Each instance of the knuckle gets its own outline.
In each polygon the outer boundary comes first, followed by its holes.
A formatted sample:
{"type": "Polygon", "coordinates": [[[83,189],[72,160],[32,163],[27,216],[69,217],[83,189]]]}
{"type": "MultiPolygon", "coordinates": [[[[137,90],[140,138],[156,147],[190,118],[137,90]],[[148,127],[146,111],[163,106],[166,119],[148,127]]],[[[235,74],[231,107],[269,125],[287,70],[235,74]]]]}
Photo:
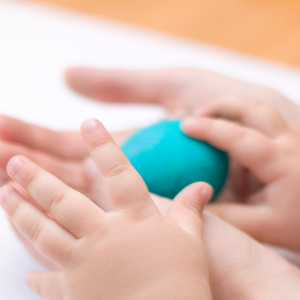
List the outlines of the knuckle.
{"type": "Polygon", "coordinates": [[[18,201],[11,201],[10,204],[9,209],[8,207],[7,211],[10,217],[14,222],[19,218],[18,214],[20,206],[20,202],[18,201]]]}
{"type": "Polygon", "coordinates": [[[259,100],[255,100],[255,101],[253,104],[251,111],[252,114],[257,117],[258,115],[262,117],[263,119],[268,120],[274,123],[276,123],[280,122],[281,125],[283,125],[282,118],[280,114],[275,108],[268,104],[259,100]]]}
{"type": "Polygon", "coordinates": [[[113,177],[118,176],[128,171],[129,169],[129,165],[123,162],[118,161],[116,160],[107,165],[107,167],[103,169],[103,175],[106,177],[113,177]]]}
{"type": "Polygon", "coordinates": [[[36,182],[39,176],[39,172],[37,171],[38,172],[33,172],[30,174],[28,174],[26,180],[25,185],[27,190],[31,190],[35,188],[36,182]]]}
{"type": "Polygon", "coordinates": [[[91,151],[96,150],[96,149],[101,147],[101,148],[105,146],[106,145],[108,145],[111,141],[109,137],[100,137],[102,138],[97,137],[97,138],[90,141],[90,145],[89,147],[91,151]]]}
{"type": "Polygon", "coordinates": [[[28,235],[29,233],[29,238],[33,244],[36,244],[40,238],[41,237],[42,227],[40,222],[37,221],[33,223],[29,229],[28,235]]]}
{"type": "Polygon", "coordinates": [[[258,114],[257,113],[258,110],[262,116],[264,116],[265,119],[274,120],[280,119],[280,115],[274,108],[267,104],[262,102],[259,102],[257,105],[257,109],[254,113],[258,114]]]}
{"type": "Polygon", "coordinates": [[[69,191],[67,187],[62,187],[64,188],[57,189],[53,192],[50,199],[51,199],[49,207],[49,211],[51,214],[55,213],[56,210],[59,209],[60,204],[64,201],[64,199],[68,197],[69,193],[69,191]]]}

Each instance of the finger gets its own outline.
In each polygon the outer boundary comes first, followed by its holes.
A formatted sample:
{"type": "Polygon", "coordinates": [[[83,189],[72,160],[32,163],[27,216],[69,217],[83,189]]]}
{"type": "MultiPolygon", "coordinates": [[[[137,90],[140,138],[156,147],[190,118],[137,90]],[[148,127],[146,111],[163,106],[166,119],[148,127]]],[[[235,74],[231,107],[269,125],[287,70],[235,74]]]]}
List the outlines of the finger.
{"type": "Polygon", "coordinates": [[[242,166],[251,170],[254,175],[262,182],[267,183],[271,181],[279,175],[283,171],[278,168],[278,154],[277,149],[271,140],[264,135],[254,130],[229,121],[217,119],[193,117],[183,121],[181,125],[184,133],[194,138],[205,141],[219,149],[225,151],[242,166]]]}
{"type": "Polygon", "coordinates": [[[107,195],[111,201],[113,206],[116,210],[129,209],[140,211],[147,207],[156,208],[151,198],[144,182],[138,173],[133,167],[123,153],[115,143],[109,134],[100,122],[94,119],[89,119],[81,124],[81,130],[82,136],[89,150],[91,156],[103,180],[103,186],[107,195]]]}
{"type": "Polygon", "coordinates": [[[63,295],[62,290],[60,285],[59,274],[58,272],[51,272],[49,273],[34,271],[30,272],[29,272],[24,276],[24,280],[28,287],[35,293],[41,297],[48,300],[58,300],[63,299],[63,295]]]}
{"type": "Polygon", "coordinates": [[[206,209],[220,218],[226,221],[260,241],[266,242],[270,241],[270,237],[277,233],[274,227],[274,219],[273,214],[271,210],[268,206],[262,204],[258,205],[243,204],[233,203],[216,203],[207,206],[206,209]]]}
{"type": "Polygon", "coordinates": [[[48,270],[51,271],[57,271],[62,269],[62,267],[47,258],[40,253],[32,244],[28,239],[23,236],[11,221],[10,220],[10,224],[15,235],[22,244],[26,249],[33,259],[48,270]]]}
{"type": "Polygon", "coordinates": [[[64,159],[40,151],[35,149],[31,149],[22,145],[12,143],[0,140],[0,170],[6,171],[6,166],[9,160],[14,156],[18,155],[22,155],[27,157],[45,169],[52,174],[60,179],[68,185],[78,190],[83,189],[87,187],[89,183],[86,177],[85,171],[81,161],[72,160],[64,159]]]}
{"type": "Polygon", "coordinates": [[[2,171],[0,167],[0,187],[4,185],[8,182],[9,178],[7,174],[5,173],[7,172],[2,171]]]}
{"type": "Polygon", "coordinates": [[[5,116],[0,116],[0,135],[1,139],[26,146],[33,149],[46,152],[63,158],[74,159],[82,159],[87,155],[87,151],[79,133],[77,132],[58,132],[43,128],[35,125],[27,124],[18,120],[5,116]]]}
{"type": "Polygon", "coordinates": [[[273,138],[277,137],[288,130],[288,126],[287,125],[279,113],[275,108],[270,105],[265,103],[262,101],[245,97],[233,96],[226,97],[220,98],[210,103],[204,110],[205,115],[226,118],[240,122],[245,125],[252,127],[273,138]]]}
{"type": "Polygon", "coordinates": [[[103,101],[123,103],[128,102],[148,103],[165,105],[164,102],[176,95],[179,87],[179,82],[173,78],[173,70],[146,70],[142,71],[120,70],[100,70],[89,68],[71,68],[65,71],[65,77],[66,81],[71,88],[77,92],[86,96],[103,101]]]}
{"type": "Polygon", "coordinates": [[[69,187],[54,176],[38,166],[28,159],[22,156],[16,156],[11,159],[7,166],[7,173],[24,188],[25,188],[35,201],[51,214],[56,221],[75,236],[79,238],[95,230],[98,226],[99,222],[104,214],[104,212],[91,201],[83,195],[69,187]]]}
{"type": "Polygon", "coordinates": [[[202,231],[203,229],[201,217],[204,206],[210,199],[213,192],[212,188],[209,184],[201,182],[197,182],[190,185],[181,191],[174,199],[172,204],[167,212],[167,217],[177,223],[180,227],[191,235],[202,236],[202,231]]]}
{"type": "Polygon", "coordinates": [[[6,184],[12,187],[23,197],[30,203],[36,207],[38,209],[44,213],[47,213],[45,209],[38,204],[24,188],[15,181],[10,179],[10,181],[6,184]]]}
{"type": "Polygon", "coordinates": [[[67,261],[76,240],[77,239],[60,226],[52,219],[40,211],[34,206],[28,202],[15,190],[9,186],[4,186],[1,190],[0,194],[1,200],[1,205],[8,215],[12,222],[22,235],[26,237],[41,254],[59,265],[64,265],[67,261]]]}

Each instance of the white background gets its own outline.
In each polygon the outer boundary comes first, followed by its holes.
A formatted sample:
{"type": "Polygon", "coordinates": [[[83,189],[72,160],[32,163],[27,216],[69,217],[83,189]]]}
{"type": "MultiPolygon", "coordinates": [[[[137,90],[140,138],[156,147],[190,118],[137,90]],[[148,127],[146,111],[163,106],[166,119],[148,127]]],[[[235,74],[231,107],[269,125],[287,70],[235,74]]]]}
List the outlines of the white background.
{"type": "MultiPolygon", "coordinates": [[[[68,129],[77,129],[84,119],[94,117],[99,119],[112,131],[136,125],[142,126],[158,119],[163,115],[163,110],[156,107],[141,107],[137,105],[106,105],[84,100],[81,96],[75,95],[66,88],[62,77],[64,69],[69,66],[78,65],[107,68],[128,68],[132,69],[177,67],[186,66],[203,68],[247,81],[268,86],[277,90],[295,102],[300,103],[300,70],[286,66],[264,61],[254,58],[192,42],[141,30],[121,24],[62,10],[48,6],[41,6],[36,3],[0,0],[0,114],[6,114],[33,123],[59,130],[68,129]]],[[[4,213],[0,211],[0,300],[40,299],[29,291],[22,281],[23,274],[30,269],[43,269],[32,260],[12,233],[4,213]]]]}

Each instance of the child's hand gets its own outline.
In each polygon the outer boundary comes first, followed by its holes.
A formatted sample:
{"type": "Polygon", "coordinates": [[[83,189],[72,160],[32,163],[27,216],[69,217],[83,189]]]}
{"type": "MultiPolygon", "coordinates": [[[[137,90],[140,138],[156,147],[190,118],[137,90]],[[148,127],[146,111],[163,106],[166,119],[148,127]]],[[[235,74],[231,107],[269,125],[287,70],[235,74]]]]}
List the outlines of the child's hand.
{"type": "Polygon", "coordinates": [[[300,203],[299,199],[300,191],[300,137],[287,124],[275,109],[261,101],[235,97],[228,97],[215,101],[202,110],[199,115],[185,120],[181,125],[185,133],[195,138],[206,141],[218,148],[228,152],[232,159],[245,169],[236,168],[232,175],[231,196],[239,199],[241,203],[218,203],[211,205],[210,210],[219,216],[261,241],[293,249],[300,251],[299,233],[300,229],[300,203]]]}
{"type": "Polygon", "coordinates": [[[24,188],[47,213],[46,214],[27,201],[9,185],[1,190],[1,204],[17,228],[42,254],[60,266],[61,271],[47,273],[33,272],[26,275],[26,281],[32,290],[46,299],[139,299],[211,299],[207,267],[202,238],[202,226],[201,213],[204,205],[211,197],[211,187],[204,183],[196,183],[188,187],[177,196],[168,211],[166,218],[161,215],[152,200],[142,179],[98,121],[92,120],[82,125],[82,136],[101,175],[106,193],[112,204],[114,211],[106,213],[87,198],[74,190],[23,156],[14,157],[7,166],[8,174],[24,188]]]}
{"type": "MultiPolygon", "coordinates": [[[[111,204],[107,198],[103,191],[101,179],[95,166],[90,157],[86,147],[79,132],[60,132],[54,131],[20,121],[6,116],[0,116],[0,187],[7,183],[10,179],[5,171],[7,163],[13,156],[21,154],[29,158],[49,172],[57,177],[72,188],[79,191],[106,211],[112,208],[111,204]]],[[[59,267],[40,254],[32,245],[29,241],[16,230],[11,224],[16,234],[34,258],[50,270],[55,270],[59,267]]],[[[36,206],[37,204],[23,188],[15,182],[14,187],[29,201],[36,206]]],[[[125,131],[112,134],[113,139],[119,144],[132,130],[125,131]]]]}
{"type": "MultiPolygon", "coordinates": [[[[0,184],[2,185],[9,180],[5,170],[9,159],[16,155],[23,155],[29,158],[36,163],[71,187],[82,193],[98,205],[105,210],[111,209],[111,204],[105,199],[102,191],[101,182],[96,169],[89,156],[89,154],[79,132],[57,132],[34,125],[25,123],[16,119],[5,116],[0,116],[0,184]]],[[[111,135],[118,144],[133,130],[122,131],[111,135]]]]}

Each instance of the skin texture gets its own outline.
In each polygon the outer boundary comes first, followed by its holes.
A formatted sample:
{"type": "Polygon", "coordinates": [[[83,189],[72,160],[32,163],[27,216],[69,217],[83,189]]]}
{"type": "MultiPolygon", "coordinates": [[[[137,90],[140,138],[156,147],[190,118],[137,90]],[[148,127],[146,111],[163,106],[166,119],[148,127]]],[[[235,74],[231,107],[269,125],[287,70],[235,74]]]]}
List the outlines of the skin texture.
{"type": "MultiPolygon", "coordinates": [[[[237,94],[242,103],[248,97],[262,100],[277,109],[289,127],[300,136],[300,111],[299,106],[291,102],[278,93],[266,88],[249,84],[205,71],[193,69],[180,69],[152,71],[101,70],[82,68],[73,68],[66,71],[66,81],[72,89],[86,96],[99,100],[110,102],[127,102],[150,103],[165,106],[170,116],[185,116],[211,102],[224,96],[237,94]]],[[[10,180],[5,173],[6,164],[11,157],[18,154],[25,155],[70,186],[84,194],[104,210],[110,210],[111,206],[103,194],[102,184],[97,171],[88,154],[79,133],[73,132],[55,132],[2,116],[0,120],[0,171],[2,171],[2,184],[10,180]]],[[[260,188],[262,183],[246,168],[236,161],[234,157],[231,161],[230,173],[225,188],[218,198],[219,202],[244,201],[250,194],[260,188]]],[[[114,140],[118,143],[124,139],[130,131],[112,134],[114,140]]],[[[270,242],[270,239],[257,236],[262,231],[259,227],[259,232],[253,232],[244,226],[240,227],[261,240],[270,242]]],[[[237,220],[215,210],[218,215],[238,226],[237,220]]],[[[270,226],[266,221],[263,227],[267,235],[275,228],[270,226]]],[[[275,244],[290,247],[287,241],[281,243],[275,240],[275,244]]],[[[251,208],[248,204],[247,210],[251,215],[251,208]]],[[[299,245],[292,245],[293,250],[299,245]]],[[[232,99],[237,96],[227,97],[232,99]]],[[[286,188],[290,188],[287,183],[286,188]]]]}
{"type": "Polygon", "coordinates": [[[294,266],[287,262],[281,257],[269,249],[257,242],[241,231],[208,212],[203,212],[204,232],[204,242],[209,264],[210,277],[210,281],[213,293],[213,299],[218,300],[247,300],[276,299],[280,300],[285,299],[298,299],[300,292],[300,271],[294,266]]]}
{"type": "MultiPolygon", "coordinates": [[[[157,104],[166,107],[168,114],[174,116],[185,116],[191,113],[196,109],[220,97],[231,95],[246,96],[261,100],[270,104],[278,110],[290,128],[294,129],[295,133],[299,134],[300,128],[299,107],[279,94],[266,88],[253,85],[201,70],[187,69],[152,71],[99,70],[79,68],[73,68],[66,71],[66,79],[72,89],[94,99],[109,102],[132,102],[157,104]]],[[[2,180],[4,184],[8,179],[5,173],[6,164],[11,157],[17,154],[22,154],[27,156],[68,184],[73,188],[82,192],[105,210],[110,209],[111,205],[103,196],[100,180],[93,164],[87,156],[87,151],[79,133],[68,133],[54,132],[2,116],[0,120],[0,167],[3,173],[2,180]],[[76,172],[69,166],[76,166],[76,172]],[[52,144],[48,141],[59,141],[52,144]]],[[[207,213],[204,218],[204,237],[205,245],[210,245],[207,249],[210,271],[211,282],[214,292],[221,286],[218,299],[234,299],[233,294],[238,296],[242,293],[249,296],[251,291],[255,290],[254,285],[259,283],[254,277],[260,279],[261,285],[271,283],[269,270],[273,270],[276,274],[282,272],[284,278],[274,276],[282,281],[282,285],[275,282],[273,287],[274,293],[281,287],[288,286],[286,293],[297,290],[298,280],[298,273],[293,266],[289,265],[276,255],[272,254],[273,258],[264,270],[264,263],[270,255],[270,251],[254,242],[250,237],[207,213]],[[248,279],[237,275],[236,281],[227,273],[245,274],[245,266],[254,271],[248,279]],[[274,266],[284,266],[275,272],[274,266]],[[231,296],[221,298],[222,293],[231,296]],[[249,261],[253,262],[250,267],[249,261]],[[206,226],[206,222],[211,225],[206,226]]],[[[240,187],[251,186],[253,191],[262,186],[250,175],[242,176],[243,181],[237,181],[244,170],[240,165],[233,163],[227,186],[220,201],[229,201],[233,198],[244,193],[240,187]]],[[[154,201],[162,213],[166,212],[170,204],[169,200],[152,196],[154,201]]],[[[59,269],[57,265],[46,259],[31,247],[32,254],[49,267],[59,269]]],[[[126,133],[114,135],[116,141],[126,137],[126,133]]],[[[29,199],[28,194],[16,183],[16,188],[29,199]]],[[[271,299],[294,299],[298,297],[276,297],[271,299]]],[[[244,299],[263,299],[248,296],[244,299]]],[[[288,191],[289,187],[284,190],[288,191]]]]}
{"type": "Polygon", "coordinates": [[[196,116],[185,119],[182,124],[183,131],[190,136],[207,142],[218,148],[227,152],[238,164],[245,168],[240,170],[240,177],[244,176],[249,179],[240,180],[245,183],[237,197],[238,203],[218,203],[209,207],[211,211],[261,241],[295,250],[300,252],[300,243],[297,237],[300,227],[299,214],[300,210],[299,197],[300,189],[299,185],[300,169],[300,136],[287,123],[273,107],[261,101],[248,98],[232,97],[225,97],[210,103],[196,116]]]}
{"type": "MultiPolygon", "coordinates": [[[[247,235],[207,212],[203,213],[204,233],[202,238],[202,222],[201,213],[212,193],[211,187],[204,183],[195,183],[183,190],[173,201],[167,200],[160,206],[165,213],[166,217],[159,213],[142,180],[109,136],[100,123],[95,133],[83,134],[85,141],[102,178],[104,187],[113,207],[113,211],[106,213],[83,195],[70,188],[58,179],[35,164],[24,156],[18,156],[11,159],[7,167],[8,175],[29,192],[42,209],[38,209],[18,193],[10,184],[0,190],[1,204],[16,227],[40,253],[60,267],[54,272],[45,273],[33,272],[27,274],[25,280],[32,290],[46,299],[99,299],[99,295],[104,299],[224,299],[232,300],[249,299],[296,299],[300,292],[300,271],[273,252],[252,239],[247,235]]],[[[156,196],[156,204],[162,200],[156,196]]]]}
{"type": "Polygon", "coordinates": [[[91,119],[83,123],[81,130],[83,139],[102,179],[104,189],[113,206],[113,211],[105,212],[82,194],[74,190],[24,156],[17,156],[11,159],[7,167],[8,175],[20,184],[45,211],[39,210],[10,186],[3,187],[0,194],[1,204],[16,227],[33,245],[40,253],[61,267],[60,271],[43,273],[39,272],[32,272],[26,275],[25,281],[34,292],[46,299],[141,299],[212,299],[209,283],[209,277],[202,236],[202,225],[201,214],[205,203],[211,198],[212,188],[207,183],[194,183],[182,191],[176,198],[167,211],[166,216],[162,216],[153,201],[142,179],[99,121],[91,119]]]}

